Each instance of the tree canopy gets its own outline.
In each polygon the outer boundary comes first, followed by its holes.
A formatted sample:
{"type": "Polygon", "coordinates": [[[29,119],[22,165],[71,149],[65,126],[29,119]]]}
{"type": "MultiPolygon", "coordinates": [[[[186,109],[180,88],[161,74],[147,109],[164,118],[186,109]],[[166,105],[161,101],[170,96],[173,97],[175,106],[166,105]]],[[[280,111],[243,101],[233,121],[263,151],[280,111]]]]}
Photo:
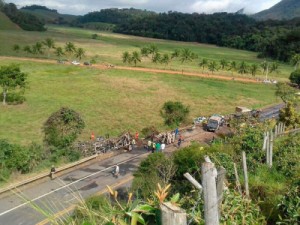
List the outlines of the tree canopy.
{"type": "Polygon", "coordinates": [[[12,90],[17,90],[15,89],[23,90],[25,89],[27,84],[26,80],[27,78],[27,74],[21,71],[19,66],[12,64],[13,65],[6,66],[2,66],[0,69],[0,85],[2,88],[3,100],[3,104],[5,105],[8,92],[12,90]]]}
{"type": "Polygon", "coordinates": [[[169,126],[177,126],[186,119],[189,113],[189,107],[185,106],[180,102],[167,101],[163,106],[161,110],[161,115],[164,119],[165,120],[165,124],[169,126]]]}

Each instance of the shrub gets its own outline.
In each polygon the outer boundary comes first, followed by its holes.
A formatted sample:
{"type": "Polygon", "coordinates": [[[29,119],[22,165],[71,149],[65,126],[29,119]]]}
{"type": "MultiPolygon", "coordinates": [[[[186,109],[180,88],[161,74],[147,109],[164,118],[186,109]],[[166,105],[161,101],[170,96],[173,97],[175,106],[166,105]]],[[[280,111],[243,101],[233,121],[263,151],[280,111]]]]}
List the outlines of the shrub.
{"type": "Polygon", "coordinates": [[[163,106],[160,112],[165,121],[165,124],[172,127],[173,126],[178,126],[181,122],[185,121],[189,113],[189,107],[185,106],[180,102],[176,102],[168,101],[163,106]]]}
{"type": "Polygon", "coordinates": [[[291,73],[289,78],[291,82],[296,84],[299,85],[300,85],[300,69],[297,69],[297,70],[291,73]]]}
{"type": "Polygon", "coordinates": [[[45,123],[43,128],[45,135],[44,141],[49,145],[52,145],[56,147],[67,147],[71,145],[84,128],[85,124],[83,120],[79,114],[73,110],[68,108],[61,108],[60,110],[52,114],[45,123]]]}

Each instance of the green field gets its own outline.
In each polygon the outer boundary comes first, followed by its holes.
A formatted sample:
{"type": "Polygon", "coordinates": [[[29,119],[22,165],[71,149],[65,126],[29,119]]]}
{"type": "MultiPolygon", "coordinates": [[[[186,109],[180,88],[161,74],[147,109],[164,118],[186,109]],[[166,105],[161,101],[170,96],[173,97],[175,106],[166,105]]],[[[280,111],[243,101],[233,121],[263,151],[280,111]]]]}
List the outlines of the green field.
{"type": "MultiPolygon", "coordinates": [[[[274,97],[274,86],[259,84],[250,84],[228,81],[222,81],[177,75],[159,74],[117,70],[102,70],[90,67],[79,67],[67,65],[27,62],[19,62],[22,71],[28,73],[29,88],[26,92],[27,101],[23,105],[11,106],[0,106],[0,137],[15,143],[27,144],[32,141],[42,143],[42,125],[51,114],[62,106],[66,106],[74,109],[80,113],[86,122],[86,127],[80,139],[87,139],[93,130],[98,136],[107,133],[117,135],[126,130],[134,131],[152,125],[165,130],[159,112],[164,102],[170,100],[178,100],[191,107],[190,120],[194,117],[214,113],[230,113],[234,111],[234,107],[238,105],[257,108],[275,103],[279,100],[274,97]]],[[[8,60],[1,60],[0,66],[9,64],[18,61],[8,60]]]]}
{"type": "MultiPolygon", "coordinates": [[[[142,63],[137,66],[144,67],[190,71],[202,72],[198,65],[201,58],[205,58],[218,61],[222,59],[231,60],[238,62],[244,61],[248,63],[260,63],[264,60],[256,57],[257,53],[220,47],[212,45],[193,43],[189,43],[165,40],[161,40],[124,35],[119,34],[74,28],[70,28],[55,26],[49,26],[47,32],[0,31],[0,55],[10,55],[24,57],[40,57],[47,58],[46,54],[41,56],[34,55],[21,52],[17,53],[12,50],[13,44],[19,44],[23,46],[27,44],[31,45],[38,41],[41,41],[49,37],[53,38],[58,46],[63,46],[66,42],[70,41],[75,43],[77,47],[83,47],[86,51],[86,61],[95,56],[98,63],[106,63],[118,65],[123,65],[121,58],[123,52],[138,50],[142,47],[152,44],[156,44],[161,53],[170,53],[175,49],[189,48],[200,57],[192,62],[182,64],[177,60],[173,60],[168,66],[151,63],[149,58],[144,58],[142,63]],[[96,33],[100,36],[99,40],[92,39],[91,36],[96,33]]],[[[279,72],[270,74],[271,78],[279,80],[287,80],[290,74],[293,69],[291,65],[280,63],[279,72]]],[[[216,73],[231,76],[233,75],[228,71],[220,71],[216,73]]],[[[256,76],[263,78],[261,72],[256,76]]],[[[56,58],[52,54],[51,58],[56,58]]],[[[236,72],[234,76],[239,76],[236,72]]],[[[250,77],[250,74],[244,76],[250,77]]],[[[207,73],[207,69],[203,72],[207,73]]]]}
{"type": "Polygon", "coordinates": [[[1,31],[5,31],[5,33],[12,30],[20,30],[20,28],[15,24],[2,12],[0,12],[0,29],[1,31]]]}

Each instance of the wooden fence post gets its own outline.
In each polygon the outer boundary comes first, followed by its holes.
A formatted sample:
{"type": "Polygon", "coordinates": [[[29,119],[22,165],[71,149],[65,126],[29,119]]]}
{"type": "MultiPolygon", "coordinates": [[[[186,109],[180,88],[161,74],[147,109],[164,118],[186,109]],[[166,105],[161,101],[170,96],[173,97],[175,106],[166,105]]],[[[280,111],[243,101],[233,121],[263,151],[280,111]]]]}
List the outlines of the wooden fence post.
{"type": "Polygon", "coordinates": [[[236,185],[240,194],[242,195],[242,192],[240,183],[238,174],[237,170],[236,163],[233,163],[234,167],[235,176],[236,180],[236,185]]]}
{"type": "Polygon", "coordinates": [[[160,205],[161,213],[161,225],[187,225],[187,216],[185,211],[177,206],[174,205],[169,202],[165,202],[167,203],[163,203],[160,205]]]}
{"type": "Polygon", "coordinates": [[[269,164],[269,155],[270,141],[270,137],[269,132],[267,132],[267,136],[266,151],[266,163],[269,164]]]}
{"type": "Polygon", "coordinates": [[[216,182],[217,172],[213,163],[209,162],[204,162],[202,165],[202,182],[204,197],[204,211],[205,225],[219,225],[218,204],[216,185],[216,182]]]}
{"type": "Polygon", "coordinates": [[[265,151],[266,150],[267,138],[267,132],[264,132],[264,135],[263,146],[262,150],[265,151]]]}
{"type": "Polygon", "coordinates": [[[221,209],[223,197],[224,184],[226,173],[226,171],[224,167],[220,167],[218,170],[217,179],[217,190],[218,206],[218,213],[220,219],[221,217],[221,209]]]}
{"type": "Polygon", "coordinates": [[[249,198],[249,191],[248,178],[247,167],[246,158],[246,154],[244,150],[242,153],[243,169],[244,173],[245,187],[246,197],[249,198]]]}
{"type": "Polygon", "coordinates": [[[271,132],[270,141],[269,156],[269,167],[272,167],[272,163],[273,151],[273,140],[274,142],[273,132],[271,132]]]}
{"type": "Polygon", "coordinates": [[[277,125],[275,125],[274,134],[274,135],[276,138],[278,134],[279,136],[279,131],[278,133],[279,129],[279,126],[280,128],[279,124],[277,125]]]}

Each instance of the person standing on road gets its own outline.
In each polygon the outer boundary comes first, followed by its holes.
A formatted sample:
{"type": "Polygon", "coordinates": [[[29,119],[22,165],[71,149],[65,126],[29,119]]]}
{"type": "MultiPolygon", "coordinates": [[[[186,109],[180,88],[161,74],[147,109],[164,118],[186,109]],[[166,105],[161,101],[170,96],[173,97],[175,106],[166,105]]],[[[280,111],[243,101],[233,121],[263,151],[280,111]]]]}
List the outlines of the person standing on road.
{"type": "Polygon", "coordinates": [[[117,179],[119,175],[119,167],[117,164],[115,167],[114,175],[117,179]]]}
{"type": "Polygon", "coordinates": [[[132,149],[135,149],[136,145],[136,143],[135,139],[132,139],[131,143],[132,145],[132,149]]]}
{"type": "Polygon", "coordinates": [[[159,152],[161,150],[161,146],[160,142],[157,142],[156,145],[156,152],[159,152]]]}
{"type": "Polygon", "coordinates": [[[175,137],[176,139],[179,133],[179,129],[177,127],[175,130],[175,137]]]}
{"type": "Polygon", "coordinates": [[[147,145],[147,150],[150,151],[151,149],[152,143],[149,139],[147,145]]]}
{"type": "Polygon", "coordinates": [[[54,175],[56,171],[55,167],[54,166],[53,164],[51,167],[50,173],[50,177],[52,181],[54,179],[54,175]]]}
{"type": "Polygon", "coordinates": [[[152,153],[154,153],[156,147],[156,143],[154,141],[152,144],[152,153]]]}
{"type": "Polygon", "coordinates": [[[162,143],[161,146],[161,151],[163,152],[165,148],[165,143],[162,143]]]}
{"type": "Polygon", "coordinates": [[[179,137],[178,142],[178,149],[180,146],[182,141],[181,137],[179,137]]]}
{"type": "Polygon", "coordinates": [[[136,131],[135,138],[137,142],[139,138],[139,133],[137,132],[136,131]]]}

